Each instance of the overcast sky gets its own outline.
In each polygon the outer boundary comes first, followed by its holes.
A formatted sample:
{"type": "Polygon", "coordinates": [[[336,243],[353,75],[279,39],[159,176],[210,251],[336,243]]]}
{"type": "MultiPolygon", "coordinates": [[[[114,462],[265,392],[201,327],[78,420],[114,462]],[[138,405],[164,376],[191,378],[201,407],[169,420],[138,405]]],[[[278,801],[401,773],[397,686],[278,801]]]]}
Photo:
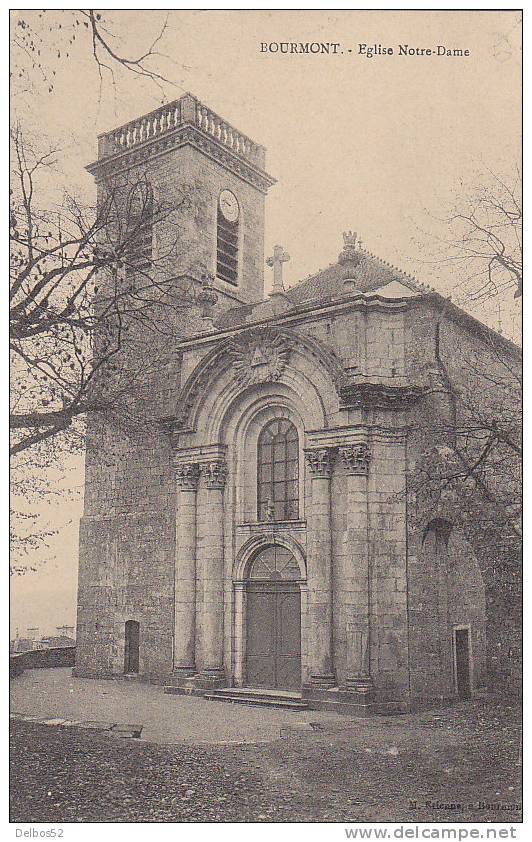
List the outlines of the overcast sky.
{"type": "MultiPolygon", "coordinates": [[[[521,66],[519,14],[510,12],[172,12],[158,49],[167,55],[152,66],[177,83],[160,91],[153,84],[119,73],[115,90],[105,76],[102,90],[85,31],[79,27],[68,59],[57,56],[57,33],[49,31],[49,17],[39,18],[37,12],[22,13],[42,40],[41,57],[48,73],[55,72],[52,94],[35,70],[32,87],[15,79],[13,108],[24,124],[61,147],[54,199],[63,186],[92,202],[94,195],[92,180],[83,167],[96,158],[96,135],[148,112],[188,90],[248,136],[267,147],[267,169],[278,181],[268,196],[266,208],[266,257],[278,242],[292,255],[284,274],[289,285],[337,259],[344,230],[356,230],[369,250],[447,292],[453,287],[453,277],[429,278],[418,242],[460,185],[472,183],[484,167],[506,176],[520,162],[521,66]],[[261,42],[339,42],[337,55],[285,55],[261,52],[261,42]],[[443,46],[470,50],[470,57],[397,56],[399,43],[421,48],[443,46]],[[394,48],[394,55],[366,57],[358,53],[360,43],[394,48]]],[[[77,566],[77,523],[81,507],[78,501],[51,518],[62,527],[53,544],[57,557],[38,573],[16,578],[13,587],[12,628],[38,625],[43,633],[74,619],[77,566]]],[[[122,36],[112,42],[124,55],[137,55],[157,35],[166,14],[138,11],[105,13],[112,31],[122,36]]],[[[505,302],[504,324],[511,333],[516,311],[513,302],[505,302]]],[[[478,316],[495,325],[496,315],[492,304],[478,316]]],[[[71,485],[80,485],[79,462],[75,461],[71,485]]],[[[72,23],[70,13],[65,13],[64,28],[72,23]]]]}

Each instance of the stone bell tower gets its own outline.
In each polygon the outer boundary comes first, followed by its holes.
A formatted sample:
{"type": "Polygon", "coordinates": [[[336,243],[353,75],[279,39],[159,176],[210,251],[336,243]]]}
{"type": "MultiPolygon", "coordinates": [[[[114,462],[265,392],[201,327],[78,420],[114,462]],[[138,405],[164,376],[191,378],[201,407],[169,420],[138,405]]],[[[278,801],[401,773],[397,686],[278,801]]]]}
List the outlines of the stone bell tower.
{"type": "Polygon", "coordinates": [[[156,202],[175,204],[176,212],[170,225],[158,224],[154,233],[154,260],[168,252],[168,272],[199,277],[202,271],[215,277],[214,285],[223,306],[256,302],[263,298],[264,234],[264,208],[266,191],[276,181],[265,172],[265,149],[237,130],[189,93],[179,99],[108,133],[98,136],[98,160],[86,168],[94,175],[100,192],[109,181],[137,172],[150,183],[156,202]]]}
{"type": "Polygon", "coordinates": [[[263,300],[265,195],[274,181],[265,171],[265,150],[189,94],[98,138],[98,160],[87,168],[95,176],[100,204],[112,189],[120,202],[125,195],[130,209],[140,184],[153,211],[151,224],[145,227],[132,250],[131,263],[124,272],[149,267],[153,280],[167,282],[178,298],[200,284],[203,275],[210,276],[208,285],[183,312],[164,311],[165,332],[142,334],[142,323],[134,325],[134,341],[129,340],[127,363],[139,347],[148,362],[169,356],[164,365],[146,365],[146,386],[139,402],[138,424],[125,435],[118,419],[108,423],[96,413],[89,417],[86,445],[84,514],[80,526],[80,545],[76,674],[82,676],[137,674],[160,677],[171,673],[173,664],[176,479],[170,456],[170,438],[155,422],[144,423],[144,407],[149,418],[163,418],[174,412],[181,378],[178,342],[186,334],[205,330],[214,301],[222,309],[263,300]],[[155,341],[165,345],[162,354],[155,341]],[[166,209],[157,217],[155,208],[166,209]]]}

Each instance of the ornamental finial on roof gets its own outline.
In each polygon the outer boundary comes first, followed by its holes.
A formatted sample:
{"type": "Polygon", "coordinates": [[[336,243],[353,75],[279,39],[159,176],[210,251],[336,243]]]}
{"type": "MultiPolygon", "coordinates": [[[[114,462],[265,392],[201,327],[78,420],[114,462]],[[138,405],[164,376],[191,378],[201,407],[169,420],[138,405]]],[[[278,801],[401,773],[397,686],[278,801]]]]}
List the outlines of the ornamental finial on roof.
{"type": "Polygon", "coordinates": [[[357,233],[350,230],[343,233],[344,246],[338,258],[338,262],[341,263],[351,262],[357,264],[360,260],[361,240],[357,240],[357,233]]]}
{"type": "Polygon", "coordinates": [[[344,247],[345,246],[351,245],[356,247],[357,237],[357,232],[348,231],[349,232],[343,232],[344,247]]]}

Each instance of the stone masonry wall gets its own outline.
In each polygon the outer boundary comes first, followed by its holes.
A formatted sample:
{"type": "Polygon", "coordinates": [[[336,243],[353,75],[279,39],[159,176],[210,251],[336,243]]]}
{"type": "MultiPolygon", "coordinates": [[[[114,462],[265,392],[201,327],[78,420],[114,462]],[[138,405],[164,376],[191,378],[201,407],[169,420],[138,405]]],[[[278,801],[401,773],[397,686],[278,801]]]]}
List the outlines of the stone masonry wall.
{"type": "MultiPolygon", "coordinates": [[[[504,517],[490,535],[485,534],[475,513],[482,513],[487,504],[473,482],[468,486],[461,480],[459,495],[442,483],[438,502],[426,489],[439,486],[435,478],[440,470],[446,476],[445,461],[453,451],[451,429],[469,423],[462,407],[470,395],[489,419],[492,404],[499,414],[513,412],[511,392],[499,387],[507,365],[518,367],[518,355],[494,339],[493,346],[472,327],[452,321],[440,308],[426,306],[412,309],[407,325],[407,371],[432,386],[432,391],[419,406],[409,438],[408,565],[411,681],[413,699],[443,698],[455,694],[452,671],[452,624],[471,624],[476,684],[497,681],[507,686],[511,668],[510,655],[520,651],[520,602],[505,590],[503,567],[508,548],[503,539],[504,517]],[[446,590],[437,592],[442,573],[432,554],[422,547],[424,530],[434,518],[445,518],[455,527],[450,540],[446,590]],[[439,628],[438,611],[448,613],[445,629],[439,628]],[[451,398],[449,384],[456,394],[456,403],[451,398]],[[437,365],[436,348],[443,367],[437,365]],[[436,323],[441,323],[437,337],[436,323]]],[[[510,453],[500,467],[504,473],[513,458],[510,453]]],[[[515,540],[515,559],[518,564],[518,544],[515,540]]]]}
{"type": "Polygon", "coordinates": [[[226,302],[220,306],[259,301],[263,298],[264,252],[264,196],[252,186],[190,146],[169,152],[147,163],[144,169],[148,180],[153,187],[155,202],[167,202],[174,206],[174,211],[157,226],[155,234],[156,249],[161,258],[161,271],[166,272],[169,278],[190,272],[198,278],[203,270],[216,274],[217,204],[221,189],[230,189],[237,197],[240,209],[239,231],[241,239],[239,244],[240,276],[238,288],[217,278],[213,284],[226,302]]]}
{"type": "Polygon", "coordinates": [[[470,625],[473,661],[473,685],[478,688],[485,683],[486,638],[485,590],[478,563],[467,541],[455,531],[438,546],[436,532],[429,531],[425,537],[420,536],[410,544],[408,577],[409,597],[410,681],[413,706],[439,702],[455,697],[453,653],[453,627],[470,625]]]}
{"type": "Polygon", "coordinates": [[[372,676],[380,698],[387,701],[408,704],[408,656],[406,545],[406,526],[404,492],[404,473],[405,448],[402,439],[393,440],[374,437],[368,491],[372,580],[371,585],[371,618],[372,676]]]}

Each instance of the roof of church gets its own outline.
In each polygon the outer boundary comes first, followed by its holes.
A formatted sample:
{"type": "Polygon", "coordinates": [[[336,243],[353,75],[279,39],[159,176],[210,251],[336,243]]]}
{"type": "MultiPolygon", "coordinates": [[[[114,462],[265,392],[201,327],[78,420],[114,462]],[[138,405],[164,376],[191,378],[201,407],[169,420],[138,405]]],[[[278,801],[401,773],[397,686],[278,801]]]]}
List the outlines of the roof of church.
{"type": "MultiPolygon", "coordinates": [[[[376,291],[396,281],[416,294],[428,293],[429,288],[425,287],[410,276],[367,251],[348,243],[344,248],[337,262],[309,276],[291,287],[285,289],[285,294],[295,307],[315,304],[358,292],[366,294],[376,291]],[[347,278],[354,283],[348,289],[344,283],[347,278]]],[[[243,324],[252,314],[254,309],[261,306],[264,302],[232,308],[218,317],[217,324],[218,329],[227,329],[243,324]]]]}
{"type": "MultiPolygon", "coordinates": [[[[336,263],[330,265],[309,276],[293,286],[286,289],[284,293],[296,310],[314,304],[318,306],[347,295],[376,293],[393,298],[427,295],[446,302],[446,312],[450,317],[468,324],[470,328],[488,334],[514,353],[520,354],[520,349],[512,342],[460,308],[431,287],[418,281],[398,268],[360,247],[360,242],[356,243],[356,235],[349,233],[344,238],[344,247],[336,263]]],[[[265,301],[233,308],[220,315],[217,321],[217,329],[225,330],[240,326],[253,319],[255,309],[264,307],[265,301]]]]}
{"type": "Polygon", "coordinates": [[[304,304],[345,295],[346,291],[344,281],[348,278],[353,281],[352,291],[358,291],[366,294],[377,290],[394,281],[398,281],[411,290],[419,294],[427,291],[423,286],[402,271],[365,250],[359,249],[356,253],[356,259],[352,260],[348,258],[341,262],[342,254],[339,261],[311,275],[294,286],[286,290],[286,294],[295,305],[304,304]]]}

